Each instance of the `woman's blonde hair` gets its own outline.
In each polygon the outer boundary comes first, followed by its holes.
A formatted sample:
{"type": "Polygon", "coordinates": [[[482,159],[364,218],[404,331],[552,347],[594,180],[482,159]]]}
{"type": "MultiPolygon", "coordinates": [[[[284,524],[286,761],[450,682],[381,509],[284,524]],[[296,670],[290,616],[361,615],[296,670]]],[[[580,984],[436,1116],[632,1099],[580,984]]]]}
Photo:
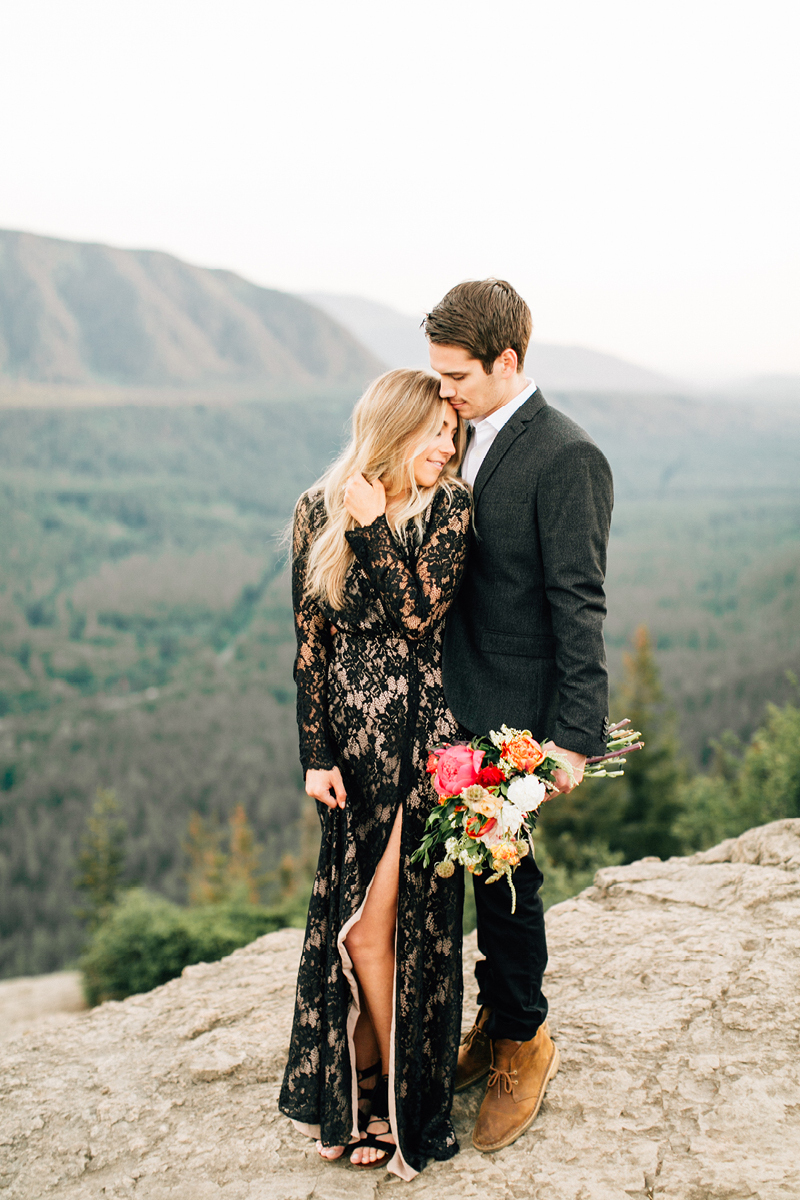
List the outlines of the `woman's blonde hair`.
{"type": "Polygon", "coordinates": [[[456,452],[443,469],[435,486],[420,488],[414,477],[413,459],[433,441],[441,430],[445,404],[439,393],[440,380],[422,370],[398,369],[387,372],[371,383],[357,403],[351,417],[352,438],[343,452],[311,490],[323,492],[326,520],[310,549],[306,571],[306,594],[326,600],[337,611],[345,605],[345,575],[354,555],[344,534],[358,525],[344,506],[344,492],[348,479],[359,472],[370,482],[379,478],[387,491],[387,521],[400,538],[412,531],[421,539],[424,529],[424,513],[439,487],[451,496],[457,472],[466,444],[466,428],[459,417],[455,440],[456,452]]]}

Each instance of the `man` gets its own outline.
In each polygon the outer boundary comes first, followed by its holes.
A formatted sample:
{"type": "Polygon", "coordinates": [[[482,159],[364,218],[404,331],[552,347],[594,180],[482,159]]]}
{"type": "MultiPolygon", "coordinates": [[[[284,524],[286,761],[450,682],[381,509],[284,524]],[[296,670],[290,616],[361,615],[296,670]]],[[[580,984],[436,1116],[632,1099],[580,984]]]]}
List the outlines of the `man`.
{"type": "MultiPolygon", "coordinates": [[[[445,696],[456,719],[472,735],[508,725],[548,738],[573,768],[556,774],[556,783],[564,794],[581,782],[586,757],[605,753],[609,689],[601,624],[605,616],[604,575],[612,502],[612,474],[603,454],[579,426],[550,405],[522,370],[532,325],[528,306],[507,282],[490,279],[455,286],[424,320],[432,368],[441,378],[441,394],[471,425],[471,435],[461,472],[474,490],[474,528],[465,581],[446,623],[443,666],[445,696]]],[[[547,1003],[540,989],[547,960],[543,907],[538,893],[544,877],[528,855],[515,871],[516,913],[511,914],[511,895],[506,879],[490,884],[473,875],[481,959],[476,966],[480,1011],[459,1052],[457,1091],[490,1076],[472,1139],[477,1150],[489,1152],[512,1143],[533,1121],[560,1061],[546,1024],[547,1003]]]]}

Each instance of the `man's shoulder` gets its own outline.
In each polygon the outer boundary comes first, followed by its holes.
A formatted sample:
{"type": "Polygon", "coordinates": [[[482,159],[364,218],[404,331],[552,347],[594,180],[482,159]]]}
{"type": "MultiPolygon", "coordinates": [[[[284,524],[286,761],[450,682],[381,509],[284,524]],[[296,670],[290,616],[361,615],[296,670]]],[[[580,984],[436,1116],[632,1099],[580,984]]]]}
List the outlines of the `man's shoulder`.
{"type": "MultiPolygon", "coordinates": [[[[538,392],[539,399],[543,402],[534,413],[537,436],[547,435],[562,444],[586,443],[596,447],[594,440],[589,433],[572,418],[549,402],[538,392]]],[[[530,399],[535,399],[537,394],[530,399]]]]}
{"type": "Polygon", "coordinates": [[[520,410],[520,414],[526,421],[526,431],[539,454],[544,453],[548,460],[561,454],[582,457],[608,467],[607,459],[590,434],[570,416],[551,404],[542,395],[538,389],[529,402],[531,409],[526,413],[527,404],[520,410]]]}

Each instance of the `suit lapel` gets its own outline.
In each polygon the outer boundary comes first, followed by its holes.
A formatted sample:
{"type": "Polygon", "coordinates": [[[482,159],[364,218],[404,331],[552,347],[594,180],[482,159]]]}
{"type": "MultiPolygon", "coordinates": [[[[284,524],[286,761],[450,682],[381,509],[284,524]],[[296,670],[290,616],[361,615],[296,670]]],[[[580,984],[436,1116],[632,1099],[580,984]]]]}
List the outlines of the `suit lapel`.
{"type": "Polygon", "coordinates": [[[473,489],[474,502],[476,506],[481,493],[487,482],[516,438],[523,432],[527,424],[547,403],[538,388],[533,394],[509,420],[498,433],[491,445],[476,477],[473,489]]]}

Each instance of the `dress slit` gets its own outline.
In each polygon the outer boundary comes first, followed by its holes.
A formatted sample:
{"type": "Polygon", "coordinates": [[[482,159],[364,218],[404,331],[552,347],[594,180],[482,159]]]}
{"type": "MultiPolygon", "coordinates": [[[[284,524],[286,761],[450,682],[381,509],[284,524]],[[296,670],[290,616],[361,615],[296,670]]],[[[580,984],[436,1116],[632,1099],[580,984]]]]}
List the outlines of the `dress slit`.
{"type": "MultiPolygon", "coordinates": [[[[346,938],[354,927],[361,920],[375,877],[374,873],[367,886],[363,900],[356,911],[342,927],[337,937],[337,946],[344,974],[350,987],[352,999],[347,1019],[346,1028],[352,1076],[352,1138],[356,1143],[361,1139],[358,1124],[358,1083],[354,1037],[355,1027],[361,1012],[360,992],[352,961],[346,949],[346,938]]],[[[392,998],[392,1016],[390,1038],[389,1085],[389,1121],[391,1133],[395,1140],[394,1148],[387,1142],[387,1153],[392,1148],[395,1152],[386,1165],[388,1170],[406,1181],[413,1179],[418,1173],[405,1162],[400,1146],[395,1097],[395,1022],[399,967],[397,955],[397,939],[398,923],[396,914],[394,930],[394,964],[392,998]]],[[[402,860],[402,825],[401,821],[401,838],[398,847],[398,911],[399,907],[399,867],[402,860]]],[[[401,805],[394,819],[395,823],[402,812],[401,805]]],[[[383,861],[384,851],[377,866],[383,861]]]]}

